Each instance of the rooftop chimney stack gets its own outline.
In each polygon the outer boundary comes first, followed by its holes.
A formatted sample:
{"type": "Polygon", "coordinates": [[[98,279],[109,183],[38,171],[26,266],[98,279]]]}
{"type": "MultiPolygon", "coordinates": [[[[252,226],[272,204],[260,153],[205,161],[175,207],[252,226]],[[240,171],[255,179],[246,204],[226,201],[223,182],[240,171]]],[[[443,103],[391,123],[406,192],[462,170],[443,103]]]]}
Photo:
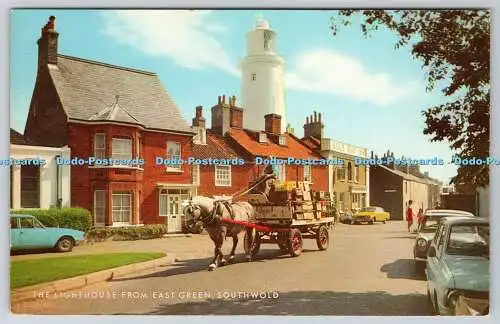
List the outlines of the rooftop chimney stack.
{"type": "Polygon", "coordinates": [[[304,126],[304,137],[311,137],[311,136],[316,138],[319,140],[323,139],[323,130],[324,126],[322,122],[322,120],[321,113],[318,114],[315,110],[313,115],[311,113],[310,117],[306,117],[306,123],[304,126]]]}
{"type": "Polygon", "coordinates": [[[57,64],[58,42],[58,38],[59,34],[55,30],[55,16],[50,16],[48,21],[41,30],[41,37],[37,40],[38,48],[38,69],[43,68],[47,66],[47,64],[57,64]]]}
{"type": "Polygon", "coordinates": [[[281,134],[281,116],[277,114],[268,114],[264,116],[265,120],[265,131],[269,133],[277,134],[281,134]]]}

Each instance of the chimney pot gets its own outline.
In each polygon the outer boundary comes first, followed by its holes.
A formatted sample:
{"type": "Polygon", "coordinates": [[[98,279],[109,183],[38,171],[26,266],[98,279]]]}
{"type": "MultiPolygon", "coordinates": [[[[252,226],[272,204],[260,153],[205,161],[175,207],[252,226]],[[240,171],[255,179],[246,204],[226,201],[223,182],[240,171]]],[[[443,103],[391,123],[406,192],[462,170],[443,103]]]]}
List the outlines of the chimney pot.
{"type": "Polygon", "coordinates": [[[222,104],[225,104],[226,102],[226,97],[224,94],[222,97],[222,104]]]}
{"type": "Polygon", "coordinates": [[[309,123],[309,117],[306,117],[306,125],[310,124],[309,123]]]}
{"type": "Polygon", "coordinates": [[[314,111],[314,121],[316,124],[317,120],[317,113],[318,112],[314,111]]]}
{"type": "Polygon", "coordinates": [[[196,117],[202,117],[202,115],[203,107],[201,106],[197,106],[196,109],[196,117]]]}
{"type": "Polygon", "coordinates": [[[321,113],[318,114],[318,120],[320,124],[321,122],[321,118],[322,120],[321,115],[321,113]]]}

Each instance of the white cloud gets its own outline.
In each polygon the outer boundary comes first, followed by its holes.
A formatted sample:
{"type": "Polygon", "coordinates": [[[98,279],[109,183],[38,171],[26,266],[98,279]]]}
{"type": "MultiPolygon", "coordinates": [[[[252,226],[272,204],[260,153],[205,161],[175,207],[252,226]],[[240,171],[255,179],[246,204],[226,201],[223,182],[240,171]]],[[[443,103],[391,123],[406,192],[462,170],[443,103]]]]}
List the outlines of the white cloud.
{"type": "Polygon", "coordinates": [[[106,24],[104,31],[108,36],[124,44],[135,47],[148,54],[171,59],[180,66],[193,69],[215,68],[235,75],[239,74],[236,64],[232,62],[224,48],[214,35],[225,30],[224,26],[208,20],[210,11],[176,10],[159,10],[155,11],[147,10],[117,10],[104,14],[106,24]]]}
{"type": "Polygon", "coordinates": [[[418,88],[416,82],[411,82],[404,84],[395,83],[391,76],[385,73],[372,73],[365,68],[360,62],[346,55],[328,50],[317,49],[306,52],[299,56],[296,65],[291,67],[291,72],[286,74],[286,85],[288,89],[300,90],[304,91],[337,95],[353,98],[380,106],[384,106],[392,104],[409,95],[413,94],[418,88]]]}

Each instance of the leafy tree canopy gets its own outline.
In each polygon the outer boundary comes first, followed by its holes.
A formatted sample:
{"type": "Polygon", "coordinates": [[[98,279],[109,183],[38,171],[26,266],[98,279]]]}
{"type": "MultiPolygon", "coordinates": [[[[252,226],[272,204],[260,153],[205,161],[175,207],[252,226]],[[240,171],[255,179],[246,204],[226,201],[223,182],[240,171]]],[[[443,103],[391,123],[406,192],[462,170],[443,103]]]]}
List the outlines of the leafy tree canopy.
{"type": "MultiPolygon", "coordinates": [[[[421,61],[423,69],[427,72],[427,90],[431,91],[437,86],[441,87],[442,93],[450,99],[444,104],[431,107],[421,113],[425,118],[426,126],[422,133],[431,136],[431,141],[448,141],[452,150],[456,152],[458,157],[465,159],[473,157],[485,158],[489,155],[490,87],[490,10],[341,10],[332,18],[331,27],[334,37],[341,27],[351,25],[354,16],[361,16],[360,28],[363,34],[367,36],[382,27],[394,32],[399,38],[394,47],[410,46],[413,57],[421,61]]],[[[486,186],[489,182],[489,168],[485,165],[478,166],[460,166],[452,182],[463,191],[473,190],[476,186],[486,186]]]]}

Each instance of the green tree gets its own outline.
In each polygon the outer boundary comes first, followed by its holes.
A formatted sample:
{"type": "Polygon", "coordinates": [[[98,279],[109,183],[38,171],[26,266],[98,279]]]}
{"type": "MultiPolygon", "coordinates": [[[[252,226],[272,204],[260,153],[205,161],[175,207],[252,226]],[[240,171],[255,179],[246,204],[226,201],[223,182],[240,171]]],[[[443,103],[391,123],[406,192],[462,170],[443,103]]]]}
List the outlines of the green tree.
{"type": "MultiPolygon", "coordinates": [[[[461,158],[480,157],[484,158],[489,155],[490,91],[490,10],[341,10],[332,18],[331,27],[334,37],[341,27],[351,25],[354,17],[361,17],[360,25],[362,33],[366,36],[381,28],[385,28],[395,33],[398,37],[395,47],[411,46],[413,57],[421,61],[423,70],[427,72],[427,90],[430,91],[439,86],[443,94],[449,98],[445,104],[431,107],[422,112],[426,123],[423,133],[431,136],[431,141],[448,141],[452,150],[461,158]]],[[[463,191],[469,191],[478,186],[486,186],[489,182],[489,168],[485,165],[479,166],[460,166],[452,182],[463,191]]]]}

